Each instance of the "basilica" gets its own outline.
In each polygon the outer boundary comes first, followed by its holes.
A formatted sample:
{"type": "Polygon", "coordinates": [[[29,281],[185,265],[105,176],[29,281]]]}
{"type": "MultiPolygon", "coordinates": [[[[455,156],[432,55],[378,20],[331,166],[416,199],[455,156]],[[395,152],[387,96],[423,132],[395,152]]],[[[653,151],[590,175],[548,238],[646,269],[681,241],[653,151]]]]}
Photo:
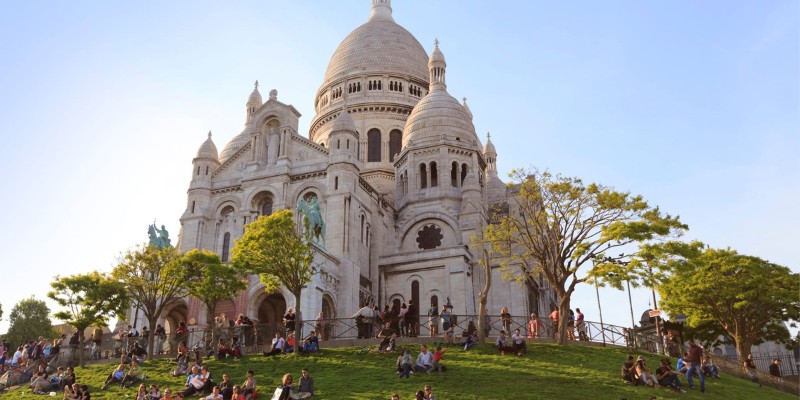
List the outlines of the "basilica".
{"type": "MultiPolygon", "coordinates": [[[[368,20],[349,34],[334,51],[324,77],[314,97],[314,115],[307,134],[298,132],[299,110],[280,101],[276,90],[270,90],[265,102],[257,84],[246,100],[244,129],[218,151],[210,133],[192,161],[192,173],[177,246],[182,253],[196,248],[213,250],[227,263],[236,239],[241,237],[247,224],[280,209],[298,210],[298,206],[314,204],[320,221],[314,244],[319,271],[302,293],[301,312],[305,319],[315,318],[321,310],[326,318],[349,318],[362,305],[393,306],[413,300],[423,315],[431,304],[440,309],[448,300],[457,316],[478,314],[478,296],[487,278],[479,262],[484,250],[475,244],[495,212],[507,212],[512,191],[498,176],[496,164],[498,154],[488,135],[484,144],[475,131],[469,106],[448,94],[446,61],[437,41],[428,53],[416,38],[392,18],[391,0],[373,0],[368,20]]],[[[501,279],[503,272],[494,264],[488,303],[489,314],[497,314],[504,305],[517,317],[535,312],[546,316],[557,301],[545,282],[533,280],[526,285],[501,279]]],[[[217,305],[217,314],[225,313],[230,320],[242,313],[261,323],[276,322],[295,299],[287,291],[266,292],[257,275],[250,277],[248,289],[217,305]]],[[[168,328],[183,320],[191,327],[207,325],[213,319],[197,299],[187,298],[167,312],[161,320],[168,328]]]]}

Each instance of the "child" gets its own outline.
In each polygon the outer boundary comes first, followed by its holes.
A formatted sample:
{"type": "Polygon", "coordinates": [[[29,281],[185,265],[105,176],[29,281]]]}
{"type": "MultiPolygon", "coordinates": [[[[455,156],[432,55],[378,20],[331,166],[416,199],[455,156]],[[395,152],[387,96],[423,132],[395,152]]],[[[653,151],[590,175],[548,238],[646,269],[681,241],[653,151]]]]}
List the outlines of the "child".
{"type": "Polygon", "coordinates": [[[407,348],[403,353],[398,359],[398,364],[400,371],[399,378],[405,377],[410,379],[410,373],[412,362],[412,358],[410,352],[407,348]]]}
{"type": "Polygon", "coordinates": [[[470,349],[473,345],[474,347],[474,341],[472,333],[468,331],[468,332],[464,333],[466,334],[466,336],[464,348],[465,351],[470,349]]]}
{"type": "Polygon", "coordinates": [[[435,369],[440,373],[442,372],[443,366],[441,363],[442,356],[446,353],[446,349],[443,350],[441,346],[437,346],[435,353],[434,351],[433,359],[433,363],[434,369],[435,369]]]}

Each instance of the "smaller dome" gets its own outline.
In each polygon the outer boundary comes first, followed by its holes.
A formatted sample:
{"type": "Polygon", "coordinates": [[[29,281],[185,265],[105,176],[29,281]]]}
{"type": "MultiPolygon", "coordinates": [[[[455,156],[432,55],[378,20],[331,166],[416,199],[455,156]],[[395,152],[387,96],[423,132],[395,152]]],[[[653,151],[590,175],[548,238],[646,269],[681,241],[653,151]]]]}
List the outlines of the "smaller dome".
{"type": "Polygon", "coordinates": [[[258,81],[256,79],[254,86],[255,86],[253,90],[248,99],[247,104],[249,105],[254,104],[258,106],[259,107],[263,104],[262,97],[258,89],[258,85],[259,85],[258,81]]]}
{"type": "Polygon", "coordinates": [[[358,132],[354,121],[350,115],[346,110],[342,110],[339,114],[335,121],[333,122],[331,132],[332,133],[339,131],[358,132]]]}
{"type": "Polygon", "coordinates": [[[484,146],[483,153],[486,155],[495,155],[496,157],[496,149],[490,138],[490,133],[487,133],[487,141],[485,145],[484,146]]]}
{"type": "Polygon", "coordinates": [[[216,147],[211,137],[213,134],[209,130],[208,137],[199,148],[197,153],[196,158],[210,158],[216,160],[218,159],[218,152],[216,147]]]}
{"type": "Polygon", "coordinates": [[[446,65],[445,59],[443,54],[440,50],[438,46],[439,43],[437,38],[434,43],[435,43],[435,47],[429,58],[429,65],[435,63],[442,63],[446,65]]]}
{"type": "Polygon", "coordinates": [[[243,132],[234,137],[223,149],[220,155],[219,160],[222,164],[235,154],[238,150],[244,146],[249,143],[250,139],[249,140],[250,135],[245,130],[243,132]]]}

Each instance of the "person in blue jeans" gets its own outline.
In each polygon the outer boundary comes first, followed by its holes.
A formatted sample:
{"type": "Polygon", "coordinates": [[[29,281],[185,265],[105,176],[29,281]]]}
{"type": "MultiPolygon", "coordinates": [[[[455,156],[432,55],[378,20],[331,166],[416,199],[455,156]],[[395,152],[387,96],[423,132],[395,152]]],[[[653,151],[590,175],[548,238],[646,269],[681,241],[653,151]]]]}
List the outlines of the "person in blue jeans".
{"type": "Polygon", "coordinates": [[[705,392],[705,380],[702,371],[702,364],[701,364],[703,349],[695,343],[695,341],[691,338],[688,342],[690,346],[688,353],[691,364],[686,373],[688,385],[691,389],[694,389],[692,375],[697,371],[700,381],[700,391],[705,392]]]}

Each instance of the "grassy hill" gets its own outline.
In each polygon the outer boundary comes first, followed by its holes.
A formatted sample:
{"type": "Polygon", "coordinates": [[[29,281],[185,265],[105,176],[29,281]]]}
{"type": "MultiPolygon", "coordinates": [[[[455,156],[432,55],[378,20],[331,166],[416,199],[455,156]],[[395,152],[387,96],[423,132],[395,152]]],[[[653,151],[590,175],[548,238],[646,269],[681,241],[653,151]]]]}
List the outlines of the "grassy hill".
{"type": "MultiPolygon", "coordinates": [[[[618,376],[620,366],[628,353],[623,349],[572,345],[534,344],[525,356],[500,356],[488,345],[474,348],[467,352],[455,347],[450,348],[444,359],[449,371],[442,374],[413,374],[410,379],[398,379],[393,370],[397,354],[379,354],[358,348],[323,349],[321,353],[311,356],[282,356],[270,358],[251,356],[236,360],[206,361],[214,378],[219,382],[223,373],[228,373],[236,384],[242,383],[247,369],[255,370],[261,399],[269,399],[284,373],[291,372],[298,380],[301,367],[308,367],[317,387],[317,399],[388,399],[393,392],[399,393],[402,399],[410,399],[426,383],[431,385],[438,400],[465,399],[623,399],[677,398],[730,399],[796,399],[797,397],[729,376],[706,381],[706,393],[691,390],[686,394],[675,393],[666,389],[654,389],[623,384],[618,376]]],[[[121,399],[133,397],[134,389],[121,390],[118,386],[100,390],[105,377],[113,368],[113,364],[97,364],[77,369],[78,381],[89,385],[93,399],[121,399]]],[[[174,364],[166,360],[155,360],[144,363],[148,378],[147,383],[177,389],[182,386],[183,379],[169,376],[174,364]]],[[[658,362],[657,356],[645,355],[649,366],[654,369],[658,362]]],[[[16,389],[5,396],[19,395],[16,389]]],[[[415,345],[411,354],[416,355],[417,350],[415,345]]],[[[687,386],[684,378],[681,385],[687,386]]]]}

